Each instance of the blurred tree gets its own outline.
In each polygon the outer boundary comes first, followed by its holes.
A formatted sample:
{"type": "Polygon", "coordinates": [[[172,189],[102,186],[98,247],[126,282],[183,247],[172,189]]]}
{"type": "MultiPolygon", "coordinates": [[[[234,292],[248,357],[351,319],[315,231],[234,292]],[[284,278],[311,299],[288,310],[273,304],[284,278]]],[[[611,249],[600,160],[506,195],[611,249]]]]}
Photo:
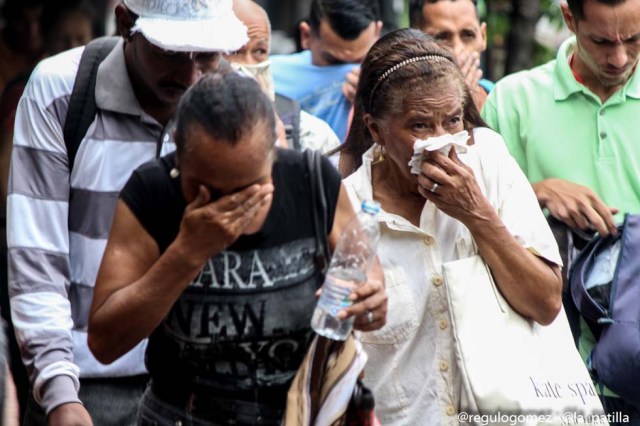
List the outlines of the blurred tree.
{"type": "Polygon", "coordinates": [[[487,74],[489,79],[496,81],[506,74],[529,68],[546,62],[554,58],[555,53],[554,49],[540,45],[535,38],[536,27],[541,17],[545,17],[560,30],[562,26],[562,19],[557,0],[481,0],[480,9],[482,18],[487,22],[488,30],[487,74]]]}
{"type": "Polygon", "coordinates": [[[541,0],[512,0],[509,20],[510,24],[510,28],[507,39],[507,53],[505,67],[506,74],[530,68],[534,65],[534,59],[535,41],[534,37],[536,25],[541,15],[541,0]]]}
{"type": "Polygon", "coordinates": [[[486,0],[479,3],[479,8],[481,15],[481,19],[487,23],[487,34],[488,38],[487,43],[488,48],[485,54],[486,59],[484,67],[487,78],[496,82],[504,73],[504,66],[506,59],[506,53],[505,40],[510,27],[509,23],[508,14],[510,7],[510,0],[486,0]]]}

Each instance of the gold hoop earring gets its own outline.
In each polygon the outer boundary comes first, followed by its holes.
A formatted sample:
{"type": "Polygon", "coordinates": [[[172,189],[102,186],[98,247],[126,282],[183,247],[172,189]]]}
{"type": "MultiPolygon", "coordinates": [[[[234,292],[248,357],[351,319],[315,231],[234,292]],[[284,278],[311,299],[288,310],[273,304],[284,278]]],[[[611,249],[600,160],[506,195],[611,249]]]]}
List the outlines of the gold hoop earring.
{"type": "Polygon", "coordinates": [[[374,148],[372,165],[375,165],[381,163],[385,160],[385,156],[386,152],[384,146],[382,145],[376,144],[376,148],[374,148]]]}
{"type": "Polygon", "coordinates": [[[174,179],[178,177],[180,174],[179,170],[175,167],[171,169],[169,173],[170,177],[174,179]]]}

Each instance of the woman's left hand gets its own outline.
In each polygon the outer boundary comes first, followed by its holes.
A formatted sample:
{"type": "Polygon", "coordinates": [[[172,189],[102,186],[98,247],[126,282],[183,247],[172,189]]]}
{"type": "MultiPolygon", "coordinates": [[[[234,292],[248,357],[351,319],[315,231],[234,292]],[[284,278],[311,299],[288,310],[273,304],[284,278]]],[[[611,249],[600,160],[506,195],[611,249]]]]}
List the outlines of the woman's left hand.
{"type": "Polygon", "coordinates": [[[386,324],[387,308],[387,296],[384,283],[384,275],[380,264],[377,258],[376,258],[373,266],[368,274],[366,282],[359,287],[350,295],[353,305],[341,311],[338,315],[339,318],[355,317],[354,324],[354,329],[361,331],[373,331],[381,328],[386,324]]]}
{"type": "Polygon", "coordinates": [[[436,151],[426,153],[421,164],[421,173],[418,178],[419,185],[418,190],[426,199],[434,203],[438,209],[450,216],[464,223],[475,218],[487,218],[493,210],[488,201],[481,191],[472,169],[461,161],[457,155],[456,150],[452,148],[448,156],[436,151]]]}

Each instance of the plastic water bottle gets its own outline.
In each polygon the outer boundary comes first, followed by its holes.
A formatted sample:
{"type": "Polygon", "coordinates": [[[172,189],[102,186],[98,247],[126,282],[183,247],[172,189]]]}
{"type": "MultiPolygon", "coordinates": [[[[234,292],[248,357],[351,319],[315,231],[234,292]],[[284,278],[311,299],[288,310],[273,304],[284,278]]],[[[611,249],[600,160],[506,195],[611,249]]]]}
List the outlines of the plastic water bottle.
{"type": "Polygon", "coordinates": [[[312,318],[311,325],[315,332],[325,337],[335,340],[345,340],[349,334],[353,325],[354,317],[345,320],[337,319],[338,312],[352,304],[348,297],[352,292],[366,281],[368,272],[375,257],[380,234],[377,216],[380,210],[379,202],[364,200],[362,204],[361,211],[347,224],[339,239],[329,266],[321,295],[316,307],[312,318]]]}

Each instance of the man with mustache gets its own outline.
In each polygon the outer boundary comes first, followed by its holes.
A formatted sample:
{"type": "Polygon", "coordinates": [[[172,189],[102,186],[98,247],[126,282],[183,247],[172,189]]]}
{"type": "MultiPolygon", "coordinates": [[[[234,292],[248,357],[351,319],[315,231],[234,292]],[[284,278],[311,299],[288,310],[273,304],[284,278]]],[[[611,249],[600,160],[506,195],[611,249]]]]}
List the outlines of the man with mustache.
{"type": "Polygon", "coordinates": [[[233,14],[230,0],[200,0],[196,2],[177,0],[123,0],[115,9],[120,40],[100,65],[95,84],[96,114],[81,143],[74,161],[68,154],[63,135],[69,102],[83,48],[74,49],[43,61],[31,77],[17,111],[8,200],[8,235],[11,307],[17,336],[33,388],[33,394],[26,411],[25,424],[80,425],[135,425],[138,403],[147,381],[144,359],[146,342],[142,342],[120,360],[108,366],[99,364],[87,347],[87,322],[93,294],[93,286],[109,232],[118,194],[133,170],[143,163],[175,149],[164,132],[184,92],[206,73],[217,69],[222,62],[221,52],[236,50],[247,42],[246,28],[233,14]]]}

